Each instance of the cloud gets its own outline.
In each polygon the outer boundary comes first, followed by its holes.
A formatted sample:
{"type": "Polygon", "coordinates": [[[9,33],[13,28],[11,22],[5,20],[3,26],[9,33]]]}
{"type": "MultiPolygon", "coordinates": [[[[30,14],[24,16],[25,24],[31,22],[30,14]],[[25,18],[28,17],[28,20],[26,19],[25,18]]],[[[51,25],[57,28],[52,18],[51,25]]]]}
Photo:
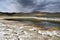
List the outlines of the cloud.
{"type": "Polygon", "coordinates": [[[0,0],[0,12],[27,12],[38,11],[51,12],[60,12],[60,0],[0,0]]]}
{"type": "Polygon", "coordinates": [[[60,1],[58,0],[51,0],[47,1],[49,0],[45,0],[41,3],[39,4],[41,5],[37,5],[37,7],[33,10],[37,10],[47,12],[60,12],[60,1]]]}
{"type": "Polygon", "coordinates": [[[0,0],[0,12],[15,12],[20,10],[17,9],[18,3],[15,1],[17,0],[0,0]]]}
{"type": "Polygon", "coordinates": [[[30,7],[35,5],[33,1],[34,0],[18,0],[19,3],[22,4],[23,7],[30,7]]]}

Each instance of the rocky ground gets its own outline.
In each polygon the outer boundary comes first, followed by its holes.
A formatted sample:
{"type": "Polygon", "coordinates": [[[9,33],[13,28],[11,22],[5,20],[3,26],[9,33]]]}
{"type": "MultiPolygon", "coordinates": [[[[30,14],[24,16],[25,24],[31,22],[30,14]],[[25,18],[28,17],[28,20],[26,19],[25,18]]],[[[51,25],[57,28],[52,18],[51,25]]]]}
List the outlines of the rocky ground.
{"type": "Polygon", "coordinates": [[[60,40],[60,36],[52,35],[53,36],[48,35],[44,35],[40,34],[39,30],[40,31],[39,29],[35,27],[31,24],[27,22],[23,23],[25,22],[13,21],[0,20],[0,40],[60,40]]]}

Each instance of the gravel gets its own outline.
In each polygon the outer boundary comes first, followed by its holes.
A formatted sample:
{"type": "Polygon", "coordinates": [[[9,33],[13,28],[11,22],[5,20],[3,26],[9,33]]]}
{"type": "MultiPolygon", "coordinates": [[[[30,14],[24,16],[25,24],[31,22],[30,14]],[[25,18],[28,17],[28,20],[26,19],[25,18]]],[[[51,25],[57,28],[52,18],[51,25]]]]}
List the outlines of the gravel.
{"type": "Polygon", "coordinates": [[[60,40],[60,36],[58,36],[52,35],[54,36],[47,35],[43,35],[37,32],[40,30],[36,28],[31,25],[32,26],[28,25],[30,26],[24,26],[27,24],[23,23],[12,23],[14,24],[2,23],[1,21],[0,26],[0,40],[60,40]],[[18,24],[19,24],[19,25],[18,26],[18,24]]]}

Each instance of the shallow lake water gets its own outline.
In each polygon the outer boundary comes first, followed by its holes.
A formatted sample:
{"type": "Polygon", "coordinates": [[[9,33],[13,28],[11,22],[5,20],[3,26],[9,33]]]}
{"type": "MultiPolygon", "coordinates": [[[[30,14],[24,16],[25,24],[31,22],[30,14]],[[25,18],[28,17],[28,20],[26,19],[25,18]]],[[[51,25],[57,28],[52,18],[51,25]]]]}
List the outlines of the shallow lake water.
{"type": "Polygon", "coordinates": [[[60,23],[55,23],[49,22],[43,21],[45,22],[35,23],[39,26],[41,26],[46,28],[53,27],[58,27],[60,30],[60,23]]]}
{"type": "Polygon", "coordinates": [[[47,29],[50,28],[55,27],[60,29],[60,23],[56,22],[54,22],[42,21],[37,23],[30,21],[22,21],[22,22],[30,24],[34,24],[38,26],[36,27],[42,27],[47,29]]]}

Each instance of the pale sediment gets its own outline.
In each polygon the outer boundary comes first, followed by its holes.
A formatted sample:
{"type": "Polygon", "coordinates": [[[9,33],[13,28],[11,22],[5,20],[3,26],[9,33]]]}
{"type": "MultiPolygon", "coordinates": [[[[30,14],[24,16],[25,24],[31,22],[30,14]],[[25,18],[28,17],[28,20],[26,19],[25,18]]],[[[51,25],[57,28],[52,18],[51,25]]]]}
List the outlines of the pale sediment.
{"type": "MultiPolygon", "coordinates": [[[[0,40],[60,40],[60,36],[58,36],[53,34],[54,32],[53,31],[52,32],[50,32],[50,34],[48,33],[49,31],[43,31],[41,32],[41,30],[39,30],[38,28],[33,27],[33,25],[30,26],[30,25],[28,25],[28,23],[22,23],[22,22],[18,22],[18,21],[15,22],[15,21],[11,21],[9,22],[9,21],[6,21],[5,22],[1,20],[1,22],[0,22],[0,40]],[[46,33],[46,32],[48,32],[46,33]],[[52,34],[52,35],[51,35],[52,34]]],[[[58,33],[60,35],[58,31],[57,33],[55,32],[56,35],[58,33]]]]}

